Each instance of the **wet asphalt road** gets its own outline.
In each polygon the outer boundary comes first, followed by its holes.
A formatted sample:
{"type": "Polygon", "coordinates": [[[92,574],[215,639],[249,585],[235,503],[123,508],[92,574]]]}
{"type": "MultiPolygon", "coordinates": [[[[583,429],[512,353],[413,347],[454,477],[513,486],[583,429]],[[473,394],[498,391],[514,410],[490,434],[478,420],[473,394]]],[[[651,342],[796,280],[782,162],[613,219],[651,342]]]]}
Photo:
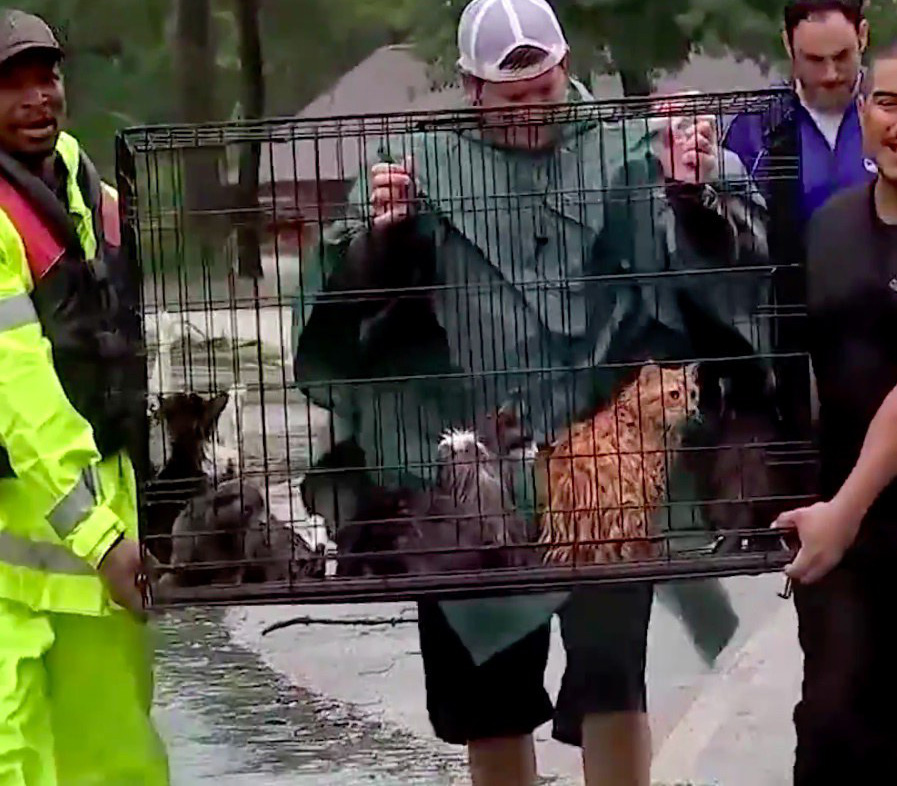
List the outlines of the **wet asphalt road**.
{"type": "Polygon", "coordinates": [[[345,786],[360,784],[455,784],[462,769],[459,756],[443,756],[424,741],[358,716],[338,702],[302,690],[262,664],[256,655],[232,643],[221,624],[222,611],[199,610],[166,615],[157,621],[159,647],[157,665],[156,718],[169,749],[174,786],[195,786],[214,783],[223,786],[345,786]]]}
{"type": "MultiPolygon", "coordinates": [[[[361,630],[344,627],[296,627],[261,638],[261,630],[269,624],[298,615],[394,617],[413,610],[385,604],[381,607],[253,608],[169,613],[156,619],[158,642],[156,716],[169,748],[175,786],[287,786],[359,786],[363,784],[457,786],[466,783],[463,752],[434,740],[426,718],[422,672],[414,625],[361,630]]],[[[733,579],[728,584],[743,625],[712,671],[702,666],[677,621],[656,603],[649,635],[648,688],[655,753],[653,772],[657,784],[703,786],[788,786],[794,741],[790,715],[799,690],[800,662],[792,607],[775,596],[780,578],[771,576],[758,579],[733,579]]],[[[540,771],[553,786],[581,783],[578,751],[552,741],[547,726],[535,732],[540,771]]],[[[563,668],[563,652],[556,635],[545,678],[550,693],[555,695],[563,668]]]]}

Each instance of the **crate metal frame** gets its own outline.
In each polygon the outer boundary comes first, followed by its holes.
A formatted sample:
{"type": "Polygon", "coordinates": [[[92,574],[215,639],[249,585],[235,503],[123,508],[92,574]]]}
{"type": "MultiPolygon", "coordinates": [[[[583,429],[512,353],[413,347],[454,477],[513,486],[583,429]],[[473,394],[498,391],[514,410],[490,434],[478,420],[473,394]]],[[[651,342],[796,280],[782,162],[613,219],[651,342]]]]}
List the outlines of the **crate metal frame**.
{"type": "MultiPolygon", "coordinates": [[[[293,145],[293,172],[297,171],[296,144],[311,145],[320,197],[321,145],[355,139],[360,163],[369,161],[364,143],[372,139],[393,139],[423,132],[482,128],[484,113],[477,108],[404,114],[358,115],[333,118],[276,118],[265,120],[131,128],[119,134],[116,147],[125,254],[145,284],[152,273],[154,289],[166,289],[165,275],[157,263],[165,232],[175,233],[179,318],[220,309],[251,312],[261,334],[261,310],[287,303],[278,272],[275,294],[261,294],[258,281],[251,283],[249,294],[238,295],[232,283],[226,296],[205,296],[198,307],[190,305],[183,279],[185,234],[191,218],[228,218],[231,227],[243,220],[257,220],[264,209],[216,208],[188,211],[182,200],[183,181],[178,165],[170,167],[172,198],[167,205],[159,194],[163,176],[157,157],[244,145],[266,145],[274,189],[274,149],[293,145]]],[[[398,601],[425,598],[468,598],[510,593],[521,594],[567,589],[579,584],[612,584],[761,574],[781,570],[794,556],[785,549],[733,555],[714,554],[709,547],[685,556],[606,564],[562,566],[548,565],[420,575],[275,581],[265,583],[190,587],[164,593],[156,589],[153,600],[155,606],[398,601]]],[[[786,91],[772,90],[667,97],[660,112],[655,98],[634,98],[541,108],[533,120],[516,120],[514,125],[542,125],[547,115],[554,122],[585,122],[610,125],[625,121],[646,123],[678,115],[726,117],[743,113],[784,113],[786,91]]],[[[776,267],[770,259],[769,265],[578,277],[579,284],[594,284],[688,277],[760,274],[776,267]]],[[[251,472],[241,466],[241,478],[264,480],[267,503],[271,478],[289,479],[298,473],[288,457],[284,471],[269,468],[265,417],[261,417],[263,468],[251,472]]],[[[376,294],[407,297],[439,290],[440,284],[417,288],[346,290],[320,296],[318,302],[339,302],[376,294]]],[[[154,494],[148,434],[146,455],[139,457],[139,503],[142,534],[154,494]]],[[[261,377],[262,349],[258,347],[259,383],[246,386],[259,395],[263,411],[267,397],[286,396],[291,386],[284,371],[282,387],[265,384],[261,377]]],[[[533,367],[458,373],[459,379],[506,375],[554,374],[565,369],[533,367]]],[[[207,395],[221,389],[215,382],[214,360],[209,389],[190,383],[192,349],[185,347],[185,389],[207,395]]],[[[409,376],[332,380],[332,385],[388,384],[409,382],[409,376]]],[[[789,179],[797,175],[796,161],[773,162],[765,177],[789,179]]],[[[790,304],[766,318],[802,317],[801,304],[790,304]]],[[[566,287],[570,280],[541,280],[530,286],[544,289],[566,287]]],[[[325,216],[325,204],[319,199],[316,223],[320,233],[331,223],[325,216]]],[[[726,537],[758,537],[757,529],[726,530],[726,537]]],[[[145,286],[141,286],[141,308],[146,319],[152,319],[145,286]]],[[[796,454],[812,455],[812,445],[793,443],[787,446],[796,454]]],[[[211,295],[211,271],[203,267],[203,295],[211,295]]],[[[267,217],[277,226],[279,208],[274,194],[267,217]]],[[[736,504],[770,502],[755,498],[731,501],[736,504]]],[[[240,382],[239,362],[235,354],[232,369],[240,382]]],[[[688,359],[692,362],[727,360],[717,357],[688,359]]],[[[655,536],[669,544],[680,535],[655,536]]],[[[293,208],[300,211],[297,180],[293,208]]],[[[286,366],[288,351],[281,345],[281,363],[286,366]]],[[[275,233],[274,256],[279,263],[278,237],[275,233]]],[[[223,567],[231,563],[213,561],[205,567],[223,567]]],[[[740,182],[748,189],[756,185],[748,178],[740,182]]],[[[366,206],[360,206],[364,219],[370,219],[366,206]]],[[[665,509],[681,503],[663,503],[665,509]]]]}

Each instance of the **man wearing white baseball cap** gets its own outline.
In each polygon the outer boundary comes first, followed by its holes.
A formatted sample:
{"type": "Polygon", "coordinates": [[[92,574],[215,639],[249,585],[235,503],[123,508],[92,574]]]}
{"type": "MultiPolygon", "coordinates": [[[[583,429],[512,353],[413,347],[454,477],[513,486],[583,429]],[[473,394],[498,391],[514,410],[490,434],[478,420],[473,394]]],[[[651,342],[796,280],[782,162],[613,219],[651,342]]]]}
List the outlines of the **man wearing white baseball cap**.
{"type": "MultiPolygon", "coordinates": [[[[458,68],[465,80],[472,105],[485,107],[564,102],[570,87],[568,68],[569,46],[552,8],[545,0],[475,0],[464,9],[458,28],[459,61],[458,68]]],[[[549,142],[545,137],[546,129],[534,125],[516,126],[505,123],[501,130],[505,144],[511,147],[539,147],[549,142]]],[[[585,94],[584,87],[577,85],[581,95],[585,94]]]]}
{"type": "Polygon", "coordinates": [[[526,0],[522,2],[499,0],[475,0],[464,9],[458,28],[459,59],[458,65],[462,72],[492,83],[518,82],[537,77],[561,64],[570,52],[567,41],[551,6],[543,0],[526,0]],[[507,59],[521,47],[531,47],[540,51],[541,57],[517,69],[509,69],[507,59]]]}
{"type": "MultiPolygon", "coordinates": [[[[381,483],[428,485],[428,458],[446,428],[469,417],[471,400],[478,414],[493,412],[512,395],[527,401],[527,434],[540,446],[550,444],[573,416],[606,399],[611,381],[594,372],[605,363],[701,355],[683,334],[677,317],[659,316],[641,286],[620,285],[618,294],[580,284],[593,277],[662,270],[668,265],[716,267],[741,261],[749,253],[729,240],[735,236],[751,249],[756,244],[750,225],[733,233],[718,209],[721,200],[739,198],[708,188],[717,171],[714,124],[703,120],[679,126],[654,147],[644,144],[644,125],[628,141],[625,131],[591,123],[535,125],[516,121],[524,105],[587,101],[589,93],[568,73],[569,47],[555,13],[545,0],[474,0],[464,9],[458,29],[459,67],[469,100],[499,121],[476,131],[453,129],[401,140],[389,157],[404,163],[377,163],[358,182],[347,204],[370,204],[327,231],[320,248],[318,271],[310,258],[303,292],[294,310],[295,378],[307,397],[352,424],[351,442],[376,462],[381,483]],[[353,303],[345,298],[316,298],[308,291],[315,276],[326,292],[359,288],[358,259],[374,287],[396,287],[409,258],[420,267],[406,286],[422,286],[432,259],[434,290],[424,306],[410,297],[353,303]],[[624,176],[665,189],[668,199],[569,203],[556,196],[575,188],[582,193],[601,193],[624,176]],[[358,383],[340,388],[333,380],[405,376],[432,381],[418,389],[403,387],[400,396],[358,383]],[[569,384],[547,383],[529,369],[570,367],[569,384]],[[476,204],[518,205],[529,200],[525,222],[521,210],[477,210],[476,204]],[[438,359],[447,357],[446,378],[432,384],[438,359]],[[496,379],[494,394],[470,380],[496,379]],[[482,297],[473,282],[487,282],[492,297],[482,297]],[[666,223],[672,231],[657,234],[654,222],[666,223]],[[535,205],[532,193],[552,195],[535,205]],[[506,387],[523,379],[524,392],[506,387]],[[504,370],[520,369],[513,383],[504,370]],[[402,250],[413,239],[415,253],[402,250]]],[[[582,747],[586,784],[649,785],[651,746],[646,710],[645,659],[653,586],[639,584],[608,588],[578,588],[568,594],[419,604],[419,629],[430,720],[439,738],[468,746],[473,786],[530,786],[537,780],[532,732],[553,717],[555,738],[582,747]],[[559,614],[568,663],[555,709],[544,687],[552,613],[559,614]]],[[[708,661],[721,651],[737,624],[726,603],[716,634],[692,637],[708,661]]],[[[305,486],[306,503],[336,528],[345,519],[316,505],[324,498],[305,486]]],[[[732,332],[733,315],[710,315],[717,339],[732,332]]],[[[326,477],[320,470],[307,476],[316,484],[326,477]]],[[[328,489],[340,485],[336,471],[328,489]]],[[[318,466],[336,466],[326,456],[318,466]]],[[[685,281],[678,295],[689,297],[685,281]]]]}

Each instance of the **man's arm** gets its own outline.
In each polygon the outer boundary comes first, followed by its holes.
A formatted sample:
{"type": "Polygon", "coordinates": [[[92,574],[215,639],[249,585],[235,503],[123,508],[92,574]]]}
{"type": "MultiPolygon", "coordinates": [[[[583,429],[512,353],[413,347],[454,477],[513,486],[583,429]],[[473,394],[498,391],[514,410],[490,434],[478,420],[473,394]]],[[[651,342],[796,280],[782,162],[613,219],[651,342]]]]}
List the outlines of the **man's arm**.
{"type": "Polygon", "coordinates": [[[822,578],[843,559],[845,552],[853,545],[866,514],[880,494],[897,476],[897,387],[886,396],[868,427],[859,458],[838,492],[830,501],[782,514],[775,522],[775,527],[796,529],[800,537],[801,549],[794,562],[786,571],[790,577],[805,584],[810,584],[822,578]]]}
{"type": "MultiPolygon", "coordinates": [[[[124,532],[124,525],[103,502],[95,467],[101,458],[90,427],[68,401],[53,365],[50,349],[24,283],[26,272],[14,269],[15,261],[22,255],[0,245],[0,308],[6,316],[0,324],[0,442],[8,453],[12,469],[27,488],[36,506],[52,525],[63,542],[77,555],[96,567],[110,547],[124,532]]],[[[14,230],[9,225],[2,234],[4,238],[12,238],[14,230]]]]}
{"type": "MultiPolygon", "coordinates": [[[[754,264],[768,257],[767,228],[767,205],[759,186],[741,154],[732,149],[734,124],[727,129],[721,144],[718,118],[708,116],[695,118],[672,118],[655,121],[647,138],[652,155],[658,162],[666,182],[666,196],[675,217],[676,234],[681,245],[718,266],[732,264],[754,264]]],[[[750,147],[746,138],[742,147],[750,147]]]]}
{"type": "Polygon", "coordinates": [[[775,523],[775,527],[797,529],[801,543],[801,548],[796,560],[785,570],[789,577],[805,584],[814,583],[822,578],[841,561],[845,553],[855,541],[864,517],[879,495],[897,476],[897,387],[888,394],[869,426],[860,455],[855,466],[837,493],[830,501],[782,514],[775,523]]]}
{"type": "MultiPolygon", "coordinates": [[[[855,541],[866,513],[897,471],[897,441],[892,434],[897,416],[897,392],[892,391],[885,399],[869,426],[860,456],[849,477],[831,500],[784,513],[773,523],[774,528],[795,530],[800,540],[800,552],[785,572],[789,577],[804,584],[810,584],[819,580],[840,563],[845,553],[855,541]]],[[[849,272],[840,258],[835,258],[830,252],[833,236],[845,230],[837,209],[837,200],[833,200],[812,216],[807,229],[807,315],[810,338],[810,352],[814,369],[823,378],[836,371],[829,366],[837,362],[837,353],[833,351],[841,317],[834,317],[833,302],[839,300],[848,281],[849,272]]]]}
{"type": "MultiPolygon", "coordinates": [[[[2,226],[0,246],[0,443],[7,452],[11,467],[44,518],[66,548],[104,575],[116,601],[138,612],[142,607],[142,598],[135,579],[142,567],[138,545],[126,539],[126,526],[109,504],[109,490],[102,487],[98,470],[100,455],[90,426],[68,401],[54,367],[50,346],[43,332],[25,284],[28,278],[22,253],[11,247],[15,233],[5,216],[0,215],[2,226]]],[[[49,530],[32,533],[37,540],[46,540],[49,530]]]]}
{"type": "MultiPolygon", "coordinates": [[[[410,203],[415,194],[404,180],[397,179],[393,187],[396,165],[380,163],[361,173],[347,200],[347,215],[324,232],[317,250],[303,267],[300,290],[294,302],[293,316],[294,378],[303,393],[318,405],[335,413],[346,422],[351,422],[356,416],[353,390],[342,381],[363,377],[366,329],[389,315],[403,288],[424,285],[431,271],[423,269],[431,258],[435,240],[430,221],[413,214],[410,203]]],[[[402,171],[413,172],[413,162],[408,158],[402,171]]]]}
{"type": "Polygon", "coordinates": [[[846,517],[861,521],[881,493],[897,476],[897,388],[894,388],[885,399],[870,424],[856,465],[832,501],[833,505],[846,517]]]}

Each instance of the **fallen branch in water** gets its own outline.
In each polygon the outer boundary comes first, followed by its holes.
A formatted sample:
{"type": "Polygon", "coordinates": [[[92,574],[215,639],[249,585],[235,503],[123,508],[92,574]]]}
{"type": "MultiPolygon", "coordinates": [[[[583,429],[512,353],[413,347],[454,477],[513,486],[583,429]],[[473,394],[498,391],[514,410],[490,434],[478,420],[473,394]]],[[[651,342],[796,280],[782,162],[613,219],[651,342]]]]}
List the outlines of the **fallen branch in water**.
{"type": "Polygon", "coordinates": [[[418,621],[417,617],[375,618],[344,619],[324,618],[319,618],[304,616],[276,623],[265,628],[262,632],[262,636],[291,627],[300,625],[309,626],[317,625],[328,626],[363,627],[394,627],[404,624],[416,624],[418,621]]]}

